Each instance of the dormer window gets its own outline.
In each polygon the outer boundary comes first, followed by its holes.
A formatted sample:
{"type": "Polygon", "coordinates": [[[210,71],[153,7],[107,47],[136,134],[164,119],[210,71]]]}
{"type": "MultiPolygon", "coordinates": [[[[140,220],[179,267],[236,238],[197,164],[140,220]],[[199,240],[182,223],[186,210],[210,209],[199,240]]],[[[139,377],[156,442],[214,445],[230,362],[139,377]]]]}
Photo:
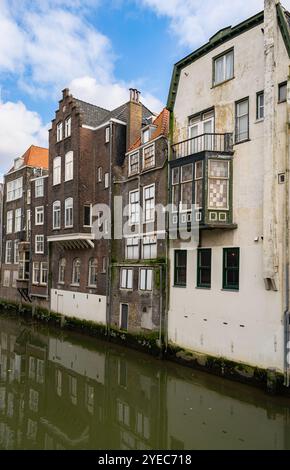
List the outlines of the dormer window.
{"type": "Polygon", "coordinates": [[[129,155],[129,176],[137,174],[139,171],[139,152],[132,153],[134,154],[129,155]]]}
{"type": "Polygon", "coordinates": [[[142,141],[144,144],[148,142],[150,138],[150,129],[148,128],[149,129],[145,129],[142,133],[142,141]]]}
{"type": "Polygon", "coordinates": [[[62,122],[61,122],[57,124],[57,142],[61,141],[63,136],[63,126],[62,122]]]}

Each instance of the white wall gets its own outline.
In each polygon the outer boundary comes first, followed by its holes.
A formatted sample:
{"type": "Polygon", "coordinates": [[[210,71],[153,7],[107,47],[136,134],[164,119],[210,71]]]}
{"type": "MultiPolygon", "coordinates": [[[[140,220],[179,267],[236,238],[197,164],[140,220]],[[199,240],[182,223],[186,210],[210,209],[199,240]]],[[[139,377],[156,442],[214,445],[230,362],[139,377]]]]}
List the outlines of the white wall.
{"type": "MultiPolygon", "coordinates": [[[[235,101],[249,97],[250,109],[250,141],[235,146],[233,161],[233,222],[239,226],[236,230],[202,231],[201,247],[212,248],[212,288],[208,290],[196,289],[196,252],[190,244],[173,241],[170,248],[171,274],[169,321],[169,340],[185,348],[265,367],[276,367],[283,371],[283,346],[284,338],[283,327],[285,279],[284,248],[284,210],[286,185],[278,185],[278,173],[285,171],[287,106],[276,102],[274,140],[276,174],[272,175],[275,186],[274,220],[278,223],[275,241],[278,256],[275,260],[277,268],[278,292],[266,291],[263,278],[263,216],[270,208],[263,208],[264,174],[264,122],[256,122],[256,93],[264,89],[264,46],[263,23],[222,45],[182,70],[174,110],[175,126],[174,143],[187,138],[188,117],[211,107],[215,106],[215,132],[235,132],[235,101]],[[223,248],[240,247],[240,292],[222,291],[222,258],[223,248]],[[212,88],[212,63],[215,56],[234,46],[235,64],[235,78],[223,85],[212,88]],[[173,288],[174,249],[189,249],[187,263],[187,288],[173,288]],[[258,244],[253,240],[259,236],[258,244]]],[[[277,66],[275,70],[275,85],[278,101],[278,83],[287,80],[289,60],[283,40],[279,31],[276,47],[277,66]]]]}
{"type": "Polygon", "coordinates": [[[73,291],[68,291],[55,289],[51,289],[50,295],[51,301],[51,309],[56,312],[63,314],[69,317],[74,317],[85,320],[93,321],[99,323],[106,324],[106,297],[92,294],[86,294],[73,291]]]}

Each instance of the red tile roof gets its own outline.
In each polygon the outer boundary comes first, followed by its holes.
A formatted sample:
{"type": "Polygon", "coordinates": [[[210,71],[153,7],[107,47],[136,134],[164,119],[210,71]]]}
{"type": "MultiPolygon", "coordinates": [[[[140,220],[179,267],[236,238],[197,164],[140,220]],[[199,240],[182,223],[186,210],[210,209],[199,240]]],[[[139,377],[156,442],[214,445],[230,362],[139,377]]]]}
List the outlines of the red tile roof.
{"type": "Polygon", "coordinates": [[[31,145],[27,151],[22,155],[23,163],[26,166],[30,166],[40,168],[48,169],[48,149],[32,145],[31,145]]]}
{"type": "MultiPolygon", "coordinates": [[[[151,141],[162,135],[167,136],[167,135],[169,131],[169,120],[170,114],[169,112],[165,107],[162,111],[156,118],[152,124],[157,127],[156,128],[152,134],[150,141],[151,141]]],[[[136,141],[129,149],[129,151],[136,149],[142,145],[141,139],[141,135],[136,141]]]]}

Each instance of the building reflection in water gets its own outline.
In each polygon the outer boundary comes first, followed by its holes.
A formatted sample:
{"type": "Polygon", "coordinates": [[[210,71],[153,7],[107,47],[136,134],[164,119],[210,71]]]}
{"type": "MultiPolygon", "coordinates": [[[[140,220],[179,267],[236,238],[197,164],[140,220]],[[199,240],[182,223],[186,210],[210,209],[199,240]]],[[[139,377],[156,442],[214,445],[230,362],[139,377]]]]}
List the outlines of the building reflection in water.
{"type": "Polygon", "coordinates": [[[186,449],[290,449],[290,400],[270,397],[262,392],[159,361],[106,343],[88,340],[72,334],[63,335],[56,331],[46,331],[38,326],[23,325],[19,321],[0,317],[0,449],[186,449]]]}

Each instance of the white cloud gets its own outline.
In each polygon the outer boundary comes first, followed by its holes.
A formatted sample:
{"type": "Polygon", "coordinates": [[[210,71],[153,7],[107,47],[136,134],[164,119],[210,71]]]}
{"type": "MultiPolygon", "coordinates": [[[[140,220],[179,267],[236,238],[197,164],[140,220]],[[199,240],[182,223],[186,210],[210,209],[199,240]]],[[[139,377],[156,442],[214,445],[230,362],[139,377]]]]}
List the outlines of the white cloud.
{"type": "Polygon", "coordinates": [[[35,112],[28,110],[24,104],[20,101],[18,102],[0,102],[0,172],[5,173],[11,166],[11,161],[15,158],[21,156],[31,144],[47,147],[48,145],[48,125],[44,125],[39,115],[35,112]]]}
{"type": "MultiPolygon", "coordinates": [[[[208,0],[204,1],[196,0],[140,0],[144,6],[154,10],[159,15],[167,17],[170,21],[170,29],[179,41],[180,45],[188,47],[194,48],[208,41],[209,37],[222,28],[226,26],[233,25],[262,10],[264,4],[263,0],[253,0],[249,1],[241,0],[208,0]]],[[[282,2],[285,7],[290,8],[290,0],[283,0],[282,2]]]]}

